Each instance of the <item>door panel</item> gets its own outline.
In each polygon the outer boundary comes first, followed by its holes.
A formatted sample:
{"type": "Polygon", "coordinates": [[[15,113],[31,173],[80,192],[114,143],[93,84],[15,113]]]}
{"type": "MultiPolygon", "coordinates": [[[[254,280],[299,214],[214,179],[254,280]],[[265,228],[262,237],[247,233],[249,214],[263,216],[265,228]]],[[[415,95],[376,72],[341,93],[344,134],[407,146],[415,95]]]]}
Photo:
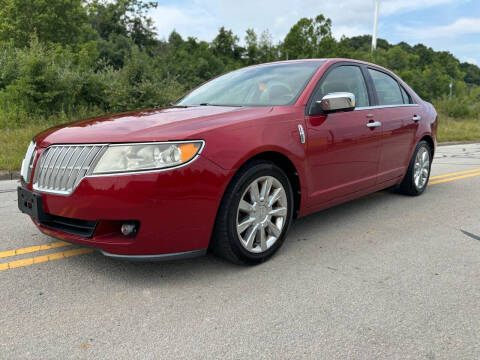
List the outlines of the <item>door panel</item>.
{"type": "Polygon", "coordinates": [[[380,107],[373,110],[374,117],[383,124],[383,133],[381,143],[381,156],[380,154],[378,181],[379,183],[390,180],[403,175],[408,167],[410,153],[415,139],[418,123],[412,119],[420,108],[414,104],[409,105],[411,99],[405,91],[392,76],[381,71],[369,68],[368,73],[372,80],[374,87],[378,104],[380,107]]]}
{"type": "Polygon", "coordinates": [[[409,163],[411,150],[414,145],[415,137],[419,123],[412,120],[413,116],[417,114],[419,107],[417,106],[405,107],[401,107],[381,108],[373,110],[376,119],[382,122],[383,132],[381,143],[381,150],[378,173],[378,182],[384,182],[403,175],[409,163]]]}
{"type": "Polygon", "coordinates": [[[373,114],[369,109],[339,112],[324,114],[316,104],[326,95],[337,92],[349,92],[354,94],[357,107],[368,107],[373,102],[365,80],[365,76],[358,64],[343,63],[327,70],[326,75],[321,79],[314,92],[306,121],[307,129],[307,168],[309,172],[309,207],[315,207],[332,200],[369,187],[375,185],[380,155],[381,126],[377,127],[368,127],[367,123],[372,123],[376,120],[373,114]]]}
{"type": "Polygon", "coordinates": [[[375,185],[380,152],[381,127],[369,128],[365,125],[373,120],[371,110],[354,110],[356,111],[334,113],[327,115],[321,115],[309,116],[306,121],[307,127],[307,141],[308,169],[311,180],[310,206],[316,206],[333,199],[375,185]]]}

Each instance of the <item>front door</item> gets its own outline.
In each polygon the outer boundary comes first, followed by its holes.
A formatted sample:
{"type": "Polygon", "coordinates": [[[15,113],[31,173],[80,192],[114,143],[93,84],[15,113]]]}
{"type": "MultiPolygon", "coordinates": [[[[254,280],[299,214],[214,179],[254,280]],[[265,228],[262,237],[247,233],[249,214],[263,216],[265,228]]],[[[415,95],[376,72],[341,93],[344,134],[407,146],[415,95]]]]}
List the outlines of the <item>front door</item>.
{"type": "Polygon", "coordinates": [[[381,126],[371,126],[377,123],[372,111],[368,108],[370,104],[369,95],[363,73],[360,67],[356,65],[334,65],[334,69],[329,69],[316,88],[312,104],[327,94],[335,92],[349,92],[355,94],[357,110],[351,111],[306,116],[307,129],[307,153],[310,191],[309,198],[309,207],[316,207],[335,199],[375,185],[380,153],[380,143],[382,132],[381,126]]]}

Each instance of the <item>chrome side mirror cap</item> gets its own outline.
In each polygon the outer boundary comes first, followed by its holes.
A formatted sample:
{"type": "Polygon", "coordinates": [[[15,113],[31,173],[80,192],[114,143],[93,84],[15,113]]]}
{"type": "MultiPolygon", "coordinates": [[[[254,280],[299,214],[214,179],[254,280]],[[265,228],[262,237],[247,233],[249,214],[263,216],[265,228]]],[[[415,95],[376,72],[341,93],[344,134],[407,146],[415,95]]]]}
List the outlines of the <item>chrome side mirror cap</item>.
{"type": "Polygon", "coordinates": [[[348,92],[333,92],[335,93],[330,93],[326,95],[319,101],[316,102],[319,104],[322,110],[326,113],[338,111],[349,111],[354,110],[355,106],[355,94],[348,92]]]}

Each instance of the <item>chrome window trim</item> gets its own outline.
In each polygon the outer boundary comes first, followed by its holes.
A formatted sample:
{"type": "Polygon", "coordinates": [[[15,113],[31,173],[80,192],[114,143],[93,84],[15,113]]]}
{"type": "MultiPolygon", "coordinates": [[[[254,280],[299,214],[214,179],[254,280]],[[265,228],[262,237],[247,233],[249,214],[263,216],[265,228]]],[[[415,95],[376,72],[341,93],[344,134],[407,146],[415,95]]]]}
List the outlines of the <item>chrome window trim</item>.
{"type": "Polygon", "coordinates": [[[362,110],[379,109],[384,108],[403,107],[417,107],[420,105],[418,104],[398,104],[394,105],[380,105],[364,107],[358,107],[354,109],[354,111],[358,110],[362,110]]]}

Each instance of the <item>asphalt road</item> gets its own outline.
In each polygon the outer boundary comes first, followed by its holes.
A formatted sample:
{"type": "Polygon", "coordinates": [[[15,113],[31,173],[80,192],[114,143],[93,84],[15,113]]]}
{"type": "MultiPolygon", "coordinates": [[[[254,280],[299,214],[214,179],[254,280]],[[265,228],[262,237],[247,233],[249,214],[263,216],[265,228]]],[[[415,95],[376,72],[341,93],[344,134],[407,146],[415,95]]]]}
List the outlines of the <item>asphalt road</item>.
{"type": "Polygon", "coordinates": [[[44,359],[91,358],[112,359],[210,358],[247,359],[254,358],[297,359],[480,359],[480,144],[439,147],[433,166],[431,184],[424,195],[414,198],[383,191],[298,220],[283,247],[271,261],[256,267],[238,267],[211,256],[171,263],[132,263],[110,260],[95,252],[79,255],[55,240],[39,233],[27,217],[18,212],[16,202],[15,181],[0,181],[0,271],[0,343],[0,359],[44,359]],[[30,247],[50,243],[60,247],[48,249],[30,247]]]}

